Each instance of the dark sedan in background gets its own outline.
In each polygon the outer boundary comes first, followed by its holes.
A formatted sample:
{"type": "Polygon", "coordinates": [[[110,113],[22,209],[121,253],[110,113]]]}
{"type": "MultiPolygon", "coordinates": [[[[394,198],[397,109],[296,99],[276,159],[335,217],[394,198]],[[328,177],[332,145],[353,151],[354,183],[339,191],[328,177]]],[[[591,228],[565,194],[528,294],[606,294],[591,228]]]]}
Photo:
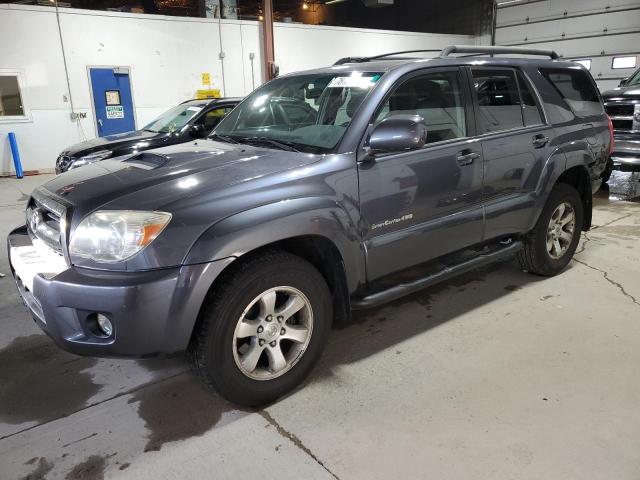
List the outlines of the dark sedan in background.
{"type": "Polygon", "coordinates": [[[196,138],[203,138],[210,134],[219,121],[240,102],[241,98],[219,98],[221,99],[193,100],[187,101],[169,110],[140,130],[98,138],[79,143],[68,148],[60,154],[56,161],[55,172],[60,173],[88,164],[105,159],[165,146],[187,142],[196,138]]]}

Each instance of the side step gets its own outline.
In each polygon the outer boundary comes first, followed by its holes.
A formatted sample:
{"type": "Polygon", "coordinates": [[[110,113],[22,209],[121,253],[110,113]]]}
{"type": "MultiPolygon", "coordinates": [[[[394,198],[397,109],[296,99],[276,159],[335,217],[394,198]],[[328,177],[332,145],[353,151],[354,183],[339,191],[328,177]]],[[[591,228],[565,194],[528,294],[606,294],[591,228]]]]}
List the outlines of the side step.
{"type": "Polygon", "coordinates": [[[351,306],[353,310],[365,309],[375,307],[392,301],[448,279],[477,268],[511,256],[517,253],[523,246],[522,242],[517,240],[504,247],[475,257],[457,264],[445,268],[437,272],[409,283],[399,284],[385,290],[376,292],[361,298],[351,298],[351,306]]]}

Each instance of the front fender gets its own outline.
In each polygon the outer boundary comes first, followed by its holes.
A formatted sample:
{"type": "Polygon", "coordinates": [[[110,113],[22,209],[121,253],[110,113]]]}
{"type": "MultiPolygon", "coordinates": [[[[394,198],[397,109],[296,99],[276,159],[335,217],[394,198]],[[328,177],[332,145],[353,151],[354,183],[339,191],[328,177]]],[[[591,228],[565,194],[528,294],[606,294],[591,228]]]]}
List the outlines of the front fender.
{"type": "Polygon", "coordinates": [[[326,238],[336,246],[344,263],[349,292],[353,292],[365,279],[365,260],[361,242],[357,233],[357,228],[350,216],[338,203],[328,198],[320,197],[309,197],[285,200],[261,206],[232,215],[212,225],[193,245],[184,260],[183,264],[192,264],[208,262],[229,257],[239,257],[253,250],[283,240],[303,236],[318,236],[326,238]]]}

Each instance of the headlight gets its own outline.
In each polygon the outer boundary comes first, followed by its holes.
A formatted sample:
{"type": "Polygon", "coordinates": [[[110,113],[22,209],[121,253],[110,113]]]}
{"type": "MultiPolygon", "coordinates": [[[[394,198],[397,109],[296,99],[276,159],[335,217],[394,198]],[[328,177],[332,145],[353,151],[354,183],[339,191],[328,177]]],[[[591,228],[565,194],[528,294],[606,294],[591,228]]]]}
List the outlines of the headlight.
{"type": "Polygon", "coordinates": [[[103,263],[112,263],[124,261],[137,254],[153,241],[162,232],[172,217],[171,213],[161,212],[122,210],[101,210],[93,213],[83,219],[71,235],[69,250],[71,256],[86,258],[103,263]]]}
{"type": "Polygon", "coordinates": [[[112,155],[112,151],[108,150],[102,150],[78,158],[70,164],[68,170],[74,169],[79,167],[99,161],[107,158],[112,155]]]}

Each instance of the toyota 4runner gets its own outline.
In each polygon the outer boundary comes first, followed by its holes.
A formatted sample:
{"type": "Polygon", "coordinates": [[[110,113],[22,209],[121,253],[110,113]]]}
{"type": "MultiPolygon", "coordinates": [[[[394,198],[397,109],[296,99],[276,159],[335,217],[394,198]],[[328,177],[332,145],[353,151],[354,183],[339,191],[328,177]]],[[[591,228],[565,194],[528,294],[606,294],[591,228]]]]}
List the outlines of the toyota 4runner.
{"type": "Polygon", "coordinates": [[[515,255],[528,272],[548,276],[558,274],[572,258],[582,232],[591,226],[592,190],[598,186],[610,152],[612,130],[592,77],[580,64],[559,60],[555,52],[514,48],[451,46],[432,59],[417,59],[395,54],[369,58],[347,58],[330,67],[283,76],[260,87],[223,119],[209,138],[103,161],[63,174],[34,190],[26,208],[26,223],[8,236],[10,263],[20,293],[38,325],[62,348],[86,356],[153,356],[189,350],[197,372],[222,395],[238,404],[257,405],[277,399],[300,383],[319,358],[333,322],[349,319],[351,310],[380,305],[470,269],[515,255]]]}

